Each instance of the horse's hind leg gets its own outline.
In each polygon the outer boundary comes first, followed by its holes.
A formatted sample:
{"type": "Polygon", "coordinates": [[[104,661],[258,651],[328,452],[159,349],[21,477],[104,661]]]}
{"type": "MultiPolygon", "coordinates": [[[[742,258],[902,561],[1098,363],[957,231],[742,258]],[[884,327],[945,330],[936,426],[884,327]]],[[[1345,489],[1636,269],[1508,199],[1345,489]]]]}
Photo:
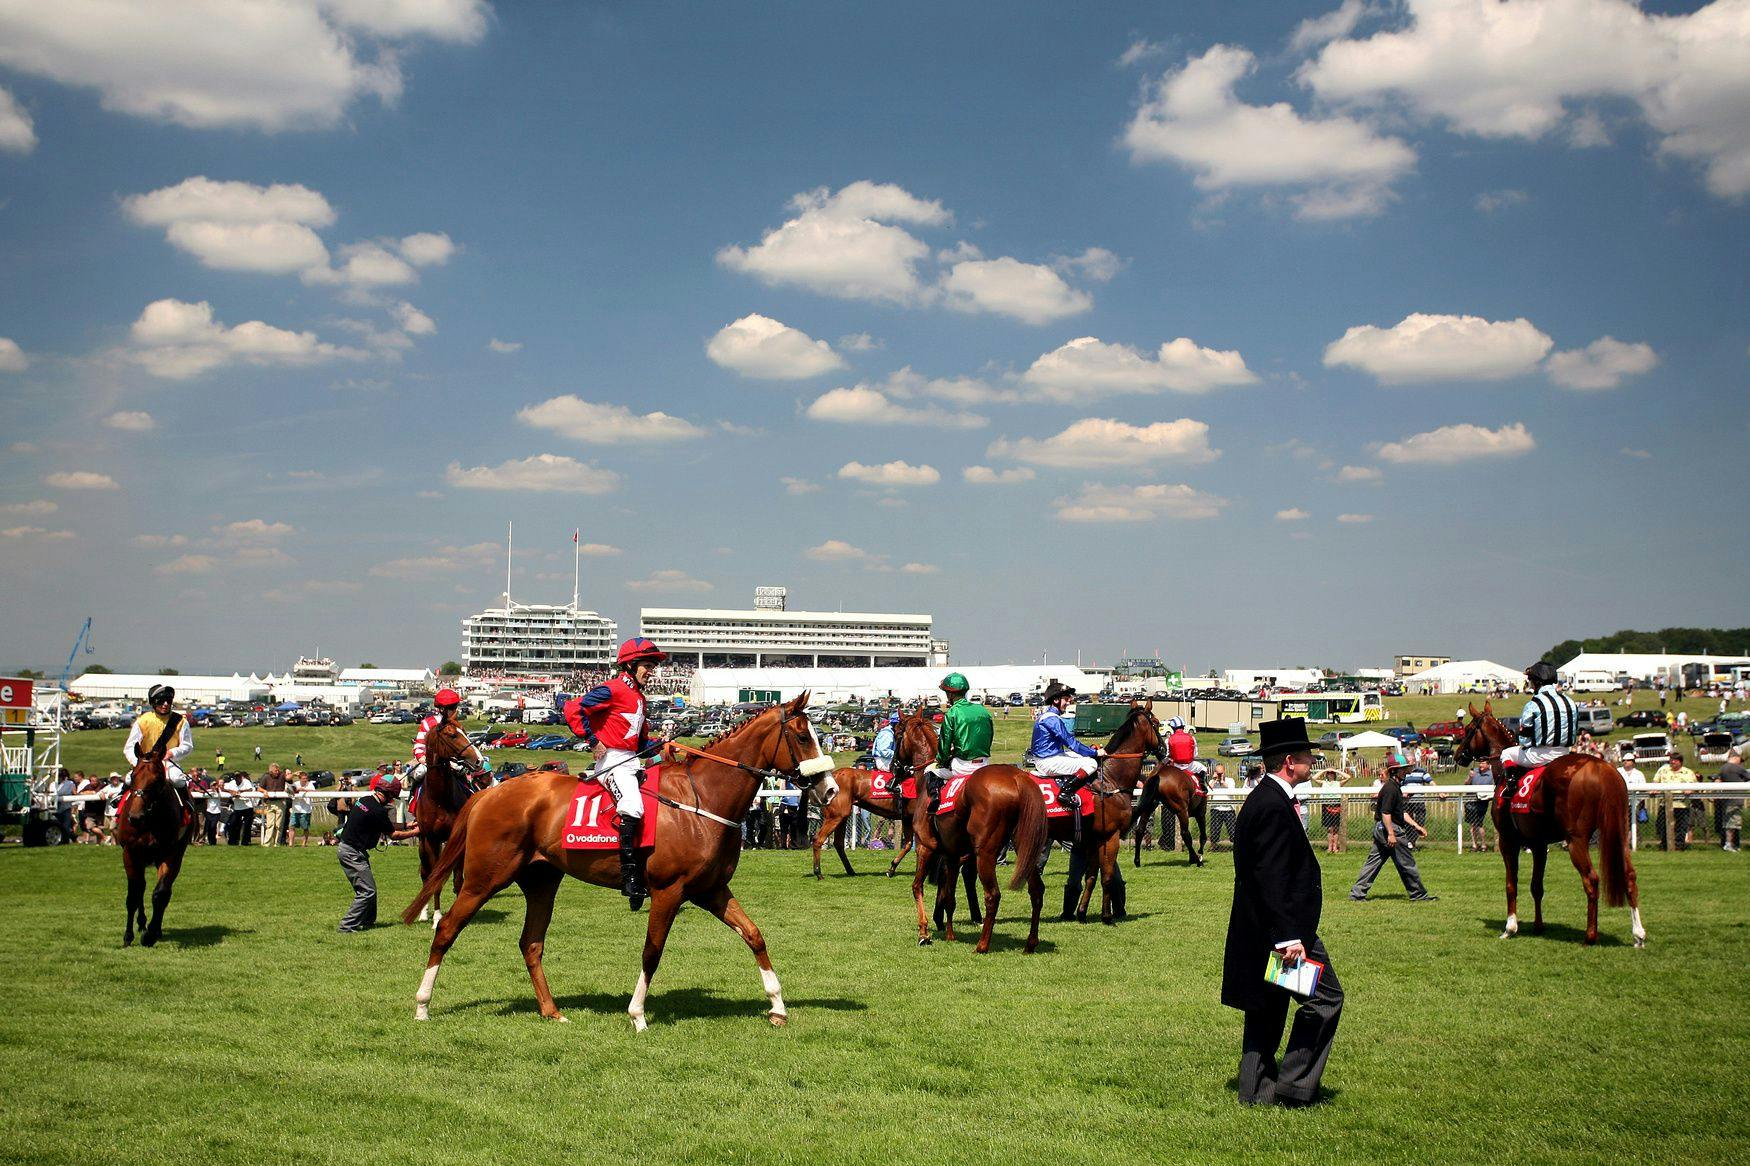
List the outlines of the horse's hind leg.
{"type": "MultiPolygon", "coordinates": [[[[787,1021],[787,1010],[782,997],[781,984],[769,958],[763,936],[725,884],[716,888],[704,898],[696,900],[739,934],[752,952],[760,969],[762,986],[770,1005],[768,1017],[772,1025],[782,1027],[787,1021]]],[[[651,931],[655,931],[654,902],[651,931]]]]}
{"type": "Polygon", "coordinates": [[[914,848],[915,839],[910,818],[902,813],[899,818],[901,826],[901,845],[890,865],[887,877],[893,877],[896,873],[901,862],[914,848]]]}
{"type": "Polygon", "coordinates": [[[970,921],[976,926],[983,922],[979,903],[975,865],[973,857],[968,855],[961,868],[961,875],[968,899],[970,921]]]}
{"type": "Polygon", "coordinates": [[[996,875],[996,852],[992,848],[980,847],[977,856],[977,873],[984,892],[984,917],[980,938],[974,952],[981,954],[989,951],[1000,898],[1000,890],[996,875]]]}
{"type": "Polygon", "coordinates": [[[1036,950],[1039,940],[1039,925],[1044,897],[1045,887],[1042,870],[1036,869],[1028,874],[1028,888],[1031,910],[1030,927],[1024,950],[1029,955],[1036,950]]]}
{"type": "Polygon", "coordinates": [[[1589,945],[1597,943],[1598,934],[1598,908],[1600,877],[1591,861],[1589,850],[1590,825],[1583,831],[1577,830],[1569,835],[1569,856],[1582,881],[1587,898],[1588,910],[1585,942],[1589,945]]]}
{"type": "Polygon", "coordinates": [[[1542,902],[1544,887],[1544,877],[1548,851],[1547,843],[1540,842],[1532,847],[1533,859],[1533,869],[1531,881],[1531,890],[1534,902],[1534,918],[1533,933],[1540,936],[1544,930],[1544,922],[1542,908],[1542,902]]]}
{"type": "Polygon", "coordinates": [[[1144,790],[1133,820],[1134,839],[1134,856],[1133,865],[1139,868],[1142,864],[1143,839],[1149,828],[1152,816],[1158,800],[1155,783],[1150,782],[1144,784],[1144,790]]]}
{"type": "MultiPolygon", "coordinates": [[[[495,869],[490,877],[465,878],[462,891],[453,900],[451,910],[444,914],[434,932],[426,969],[416,996],[416,1020],[429,1020],[429,1006],[441,962],[461,931],[488,900],[511,882],[519,871],[517,858],[513,857],[503,863],[510,868],[507,874],[495,869]]],[[[471,861],[464,859],[471,871],[485,868],[482,856],[471,861]]]]}
{"type": "Polygon", "coordinates": [[[1084,846],[1072,844],[1064,888],[1061,921],[1069,921],[1075,918],[1081,888],[1085,879],[1087,868],[1087,859],[1084,846]]]}
{"type": "Polygon", "coordinates": [[[1085,843],[1078,847],[1082,855],[1082,865],[1080,891],[1077,904],[1076,922],[1085,922],[1094,887],[1101,874],[1101,860],[1098,852],[1091,843],[1085,843]]]}
{"type": "Polygon", "coordinates": [[[1202,859],[1197,849],[1193,844],[1191,838],[1189,809],[1188,805],[1178,809],[1177,816],[1181,834],[1191,865],[1202,866],[1202,859]]]}
{"type": "MultiPolygon", "coordinates": [[[[833,834],[833,842],[835,850],[843,866],[847,876],[854,876],[858,874],[849,861],[845,846],[850,823],[849,815],[839,823],[833,834]]],[[[818,878],[818,860],[816,872],[818,878]]],[[[855,812],[854,804],[851,813],[855,812]]]]}
{"type": "Polygon", "coordinates": [[[557,890],[564,876],[561,870],[545,863],[535,863],[525,868],[515,879],[524,893],[526,909],[525,922],[518,942],[533,985],[541,1015],[546,1018],[561,1021],[566,1020],[557,1007],[545,975],[542,962],[545,936],[550,924],[557,890]]]}
{"type": "Polygon", "coordinates": [[[1517,883],[1520,854],[1520,847],[1517,839],[1501,829],[1501,820],[1497,819],[1497,838],[1505,870],[1505,889],[1507,916],[1501,938],[1510,938],[1518,934],[1517,903],[1517,883]]]}
{"type": "MultiPolygon", "coordinates": [[[[1639,908],[1638,883],[1635,869],[1630,855],[1625,852],[1624,856],[1625,866],[1627,899],[1631,914],[1631,928],[1636,948],[1645,948],[1646,934],[1639,908]]],[[[1626,848],[1626,840],[1621,844],[1626,848]]]]}

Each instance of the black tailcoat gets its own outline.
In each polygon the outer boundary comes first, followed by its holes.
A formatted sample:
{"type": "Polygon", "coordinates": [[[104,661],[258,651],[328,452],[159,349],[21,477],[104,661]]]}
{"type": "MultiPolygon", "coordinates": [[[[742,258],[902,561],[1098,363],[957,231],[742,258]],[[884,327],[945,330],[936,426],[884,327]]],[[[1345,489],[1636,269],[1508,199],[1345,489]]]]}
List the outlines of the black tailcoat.
{"type": "Polygon", "coordinates": [[[1316,940],[1322,904],[1321,869],[1293,803],[1273,778],[1265,777],[1246,798],[1233,828],[1235,887],[1226,942],[1221,1000],[1225,1005],[1242,1010],[1264,1006],[1283,990],[1268,985],[1263,977],[1269,952],[1279,943],[1297,939],[1310,948],[1316,940]]]}

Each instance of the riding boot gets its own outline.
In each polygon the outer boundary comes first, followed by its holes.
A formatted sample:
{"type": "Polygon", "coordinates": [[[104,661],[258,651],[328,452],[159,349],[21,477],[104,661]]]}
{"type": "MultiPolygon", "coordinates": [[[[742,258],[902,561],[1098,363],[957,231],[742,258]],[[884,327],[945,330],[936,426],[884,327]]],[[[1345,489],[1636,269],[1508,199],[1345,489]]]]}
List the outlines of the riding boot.
{"type": "Polygon", "coordinates": [[[629,899],[631,910],[635,912],[641,907],[647,892],[644,881],[643,860],[638,848],[643,828],[641,818],[620,816],[618,820],[619,852],[623,895],[629,899]]]}

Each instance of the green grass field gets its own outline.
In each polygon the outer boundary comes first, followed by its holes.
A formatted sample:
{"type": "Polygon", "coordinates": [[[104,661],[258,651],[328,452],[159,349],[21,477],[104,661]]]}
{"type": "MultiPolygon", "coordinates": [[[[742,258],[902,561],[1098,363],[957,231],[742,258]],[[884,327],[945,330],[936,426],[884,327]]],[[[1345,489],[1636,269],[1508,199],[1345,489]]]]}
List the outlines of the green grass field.
{"type": "MultiPolygon", "coordinates": [[[[1362,853],[1325,857],[1325,937],[1349,997],[1320,1108],[1297,1112],[1242,1110],[1232,1096],[1240,1016],[1217,1005],[1220,954],[1231,890],[1231,858],[1222,852],[1202,871],[1154,855],[1129,879],[1132,919],[1114,927],[1047,923],[1040,954],[1021,955],[1023,894],[1005,896],[996,950],[978,958],[967,942],[916,947],[904,885],[879,877],[808,879],[804,852],[747,854],[734,887],[766,935],[792,1014],[787,1030],[769,1028],[753,962],[735,934],[698,909],[682,912],[654,987],[651,1031],[635,1036],[624,1014],[644,925],[614,894],[572,882],[563,889],[547,952],[548,973],[571,1025],[541,1022],[516,947],[522,909],[514,888],[488,906],[449,956],[428,1024],[411,1019],[430,931],[393,924],[350,937],[333,930],[349,898],[332,850],[193,849],[157,949],[121,948],[122,872],[114,849],[0,850],[0,961],[9,983],[0,1019],[0,1160],[39,1163],[242,1162],[772,1162],[821,1163],[1382,1161],[1412,1154],[1416,1162],[1741,1162],[1742,1094],[1750,1030],[1742,993],[1750,860],[1715,850],[1638,856],[1650,947],[1629,946],[1626,910],[1606,913],[1601,946],[1582,948],[1583,895],[1559,851],[1551,860],[1548,936],[1497,940],[1503,914],[1499,859],[1431,849],[1422,868],[1440,902],[1410,905],[1389,870],[1365,905],[1343,899],[1362,853]]],[[[415,854],[402,846],[375,855],[387,918],[415,891],[415,854]]],[[[1048,903],[1060,885],[1063,855],[1052,856],[1048,903]]]]}

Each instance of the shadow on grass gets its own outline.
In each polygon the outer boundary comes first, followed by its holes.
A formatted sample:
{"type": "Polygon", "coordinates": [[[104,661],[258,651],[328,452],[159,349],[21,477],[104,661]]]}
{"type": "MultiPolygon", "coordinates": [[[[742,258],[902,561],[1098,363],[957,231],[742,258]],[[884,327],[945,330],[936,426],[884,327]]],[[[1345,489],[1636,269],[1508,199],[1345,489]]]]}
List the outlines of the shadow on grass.
{"type": "MultiPolygon", "coordinates": [[[[669,991],[653,990],[646,1003],[652,1017],[667,1020],[744,1017],[763,1018],[769,1007],[764,997],[757,994],[721,994],[713,990],[693,987],[669,991]]],[[[587,1012],[624,1017],[630,998],[630,990],[624,993],[581,993],[554,997],[561,1012],[587,1012]]],[[[532,995],[511,1001],[482,999],[455,1004],[456,1012],[492,1009],[499,1015],[538,1015],[538,1006],[532,995]]],[[[794,998],[785,1000],[790,1010],[809,1009],[850,1012],[866,1011],[865,1002],[841,998],[794,998]]]]}
{"type": "MultiPolygon", "coordinates": [[[[1543,933],[1539,935],[1533,933],[1531,924],[1521,919],[1519,935],[1514,938],[1536,941],[1558,941],[1584,945],[1585,929],[1566,924],[1546,921],[1543,933]]],[[[1601,928],[1595,947],[1622,947],[1626,942],[1620,937],[1606,932],[1601,928]]],[[[1505,927],[1505,918],[1480,917],[1478,921],[1488,926],[1498,935],[1505,927]]]]}
{"type": "Polygon", "coordinates": [[[183,948],[207,948],[217,946],[232,936],[253,934],[252,929],[240,929],[221,924],[211,924],[202,926],[183,928],[167,927],[163,929],[161,941],[183,948]]]}

